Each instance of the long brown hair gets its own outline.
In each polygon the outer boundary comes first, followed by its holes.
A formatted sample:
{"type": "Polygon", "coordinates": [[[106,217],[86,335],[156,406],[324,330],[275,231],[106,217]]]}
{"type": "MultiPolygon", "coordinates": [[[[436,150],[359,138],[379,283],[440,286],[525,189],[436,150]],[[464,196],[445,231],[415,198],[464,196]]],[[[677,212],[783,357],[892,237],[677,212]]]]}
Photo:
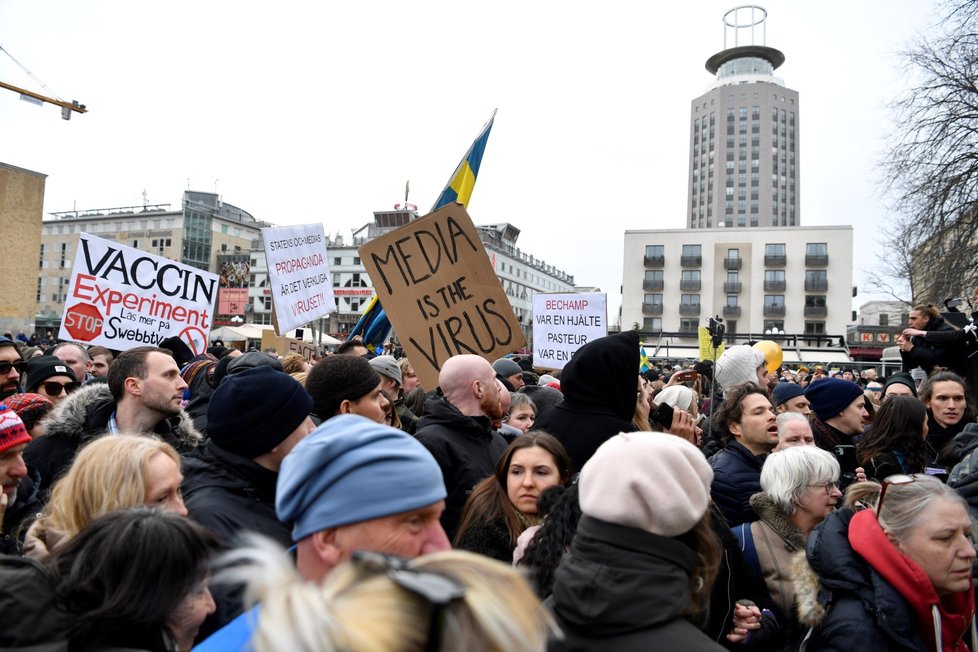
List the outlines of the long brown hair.
{"type": "Polygon", "coordinates": [[[927,455],[922,426],[927,419],[927,410],[917,397],[894,395],[887,398],[878,410],[872,425],[857,447],[857,455],[859,464],[866,467],[878,454],[891,453],[895,449],[899,449],[905,454],[906,473],[918,473],[923,472],[927,459],[927,455]]]}
{"type": "Polygon", "coordinates": [[[476,485],[466,502],[463,511],[460,525],[453,544],[457,547],[468,530],[501,519],[505,522],[510,538],[510,544],[515,547],[518,538],[526,526],[508,497],[507,482],[510,464],[515,453],[521,449],[539,447],[547,451],[552,456],[559,475],[561,485],[565,484],[571,479],[571,465],[569,457],[562,443],[551,435],[538,430],[516,438],[507,448],[497,462],[493,475],[486,478],[476,485]]]}

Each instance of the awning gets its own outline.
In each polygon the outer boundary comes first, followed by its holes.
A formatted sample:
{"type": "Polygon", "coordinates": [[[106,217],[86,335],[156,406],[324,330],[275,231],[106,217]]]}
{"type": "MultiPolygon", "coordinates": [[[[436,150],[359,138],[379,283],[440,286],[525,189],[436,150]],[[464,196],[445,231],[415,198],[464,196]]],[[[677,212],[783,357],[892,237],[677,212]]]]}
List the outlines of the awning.
{"type": "MultiPolygon", "coordinates": [[[[273,331],[273,327],[269,325],[242,324],[237,326],[223,326],[213,330],[210,335],[210,341],[220,339],[226,342],[238,342],[250,340],[261,340],[264,331],[273,331]]],[[[304,328],[302,341],[315,344],[316,340],[311,328],[304,328]]],[[[324,333],[322,337],[322,344],[328,346],[336,346],[342,342],[324,333]]],[[[286,337],[295,338],[297,332],[293,331],[286,333],[286,337]]]]}

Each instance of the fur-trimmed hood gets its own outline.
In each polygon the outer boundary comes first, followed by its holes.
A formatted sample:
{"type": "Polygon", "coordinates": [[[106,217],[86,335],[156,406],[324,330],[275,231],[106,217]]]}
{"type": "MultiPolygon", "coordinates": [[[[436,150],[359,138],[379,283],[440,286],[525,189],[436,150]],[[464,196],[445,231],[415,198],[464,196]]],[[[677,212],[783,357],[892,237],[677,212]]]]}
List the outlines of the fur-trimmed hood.
{"type": "MultiPolygon", "coordinates": [[[[106,431],[109,418],[115,410],[115,402],[106,383],[95,383],[82,388],[61,402],[45,420],[45,437],[56,437],[68,439],[80,443],[101,435],[106,431]]],[[[161,423],[156,430],[157,434],[169,435],[168,439],[176,440],[179,449],[184,450],[192,449],[202,442],[204,437],[194,426],[188,414],[182,408],[177,416],[166,419],[166,427],[161,423]]]]}
{"type": "Polygon", "coordinates": [[[760,520],[766,524],[780,537],[795,550],[803,550],[805,543],[801,530],[792,523],[787,516],[772,500],[764,491],[750,497],[750,505],[758,515],[760,520]]]}

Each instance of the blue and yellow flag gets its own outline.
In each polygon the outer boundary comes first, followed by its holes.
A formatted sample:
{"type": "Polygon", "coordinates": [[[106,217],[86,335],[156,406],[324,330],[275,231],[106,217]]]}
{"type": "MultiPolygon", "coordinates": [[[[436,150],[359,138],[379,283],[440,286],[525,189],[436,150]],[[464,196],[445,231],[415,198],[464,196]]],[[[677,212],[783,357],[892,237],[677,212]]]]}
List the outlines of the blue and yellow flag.
{"type": "Polygon", "coordinates": [[[467,206],[471,196],[494,119],[496,111],[495,110],[489,120],[464,156],[431,210],[432,212],[452,202],[458,202],[464,206],[467,206]]]}
{"type": "Polygon", "coordinates": [[[376,354],[381,350],[391,329],[390,323],[375,293],[369,302],[360,319],[350,332],[348,341],[358,336],[370,352],[376,354]]]}

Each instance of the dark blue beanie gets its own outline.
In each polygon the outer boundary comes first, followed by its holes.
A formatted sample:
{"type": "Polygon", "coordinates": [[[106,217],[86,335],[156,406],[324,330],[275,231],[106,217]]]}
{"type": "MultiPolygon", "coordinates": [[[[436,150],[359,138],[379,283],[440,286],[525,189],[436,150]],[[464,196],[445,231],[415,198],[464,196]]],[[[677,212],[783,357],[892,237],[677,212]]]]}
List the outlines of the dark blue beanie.
{"type": "Polygon", "coordinates": [[[811,383],[803,393],[811,404],[812,409],[820,420],[825,421],[838,415],[854,401],[863,395],[863,391],[860,386],[853,382],[836,378],[825,378],[811,383]]]}
{"type": "Polygon", "coordinates": [[[775,387],[772,393],[773,405],[776,407],[792,399],[805,394],[804,388],[796,383],[786,382],[779,382],[775,387]]]}

